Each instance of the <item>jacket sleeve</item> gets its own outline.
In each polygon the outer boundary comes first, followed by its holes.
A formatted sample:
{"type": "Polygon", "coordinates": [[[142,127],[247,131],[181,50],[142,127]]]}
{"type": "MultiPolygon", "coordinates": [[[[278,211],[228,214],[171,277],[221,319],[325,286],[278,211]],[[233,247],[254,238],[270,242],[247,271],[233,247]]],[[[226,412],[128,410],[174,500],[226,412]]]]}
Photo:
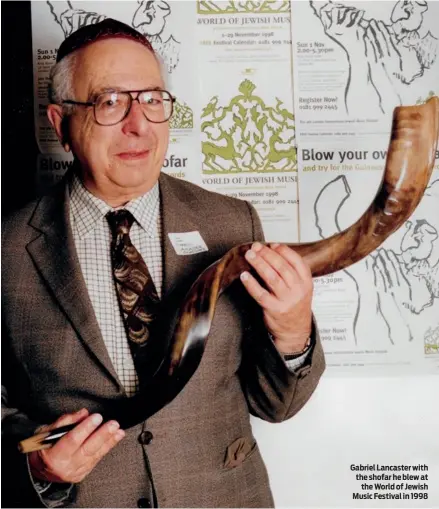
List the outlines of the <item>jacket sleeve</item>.
{"type": "Polygon", "coordinates": [[[1,436],[2,470],[2,507],[63,507],[69,504],[74,491],[72,485],[62,484],[54,484],[42,493],[39,492],[38,486],[34,483],[28,466],[27,455],[22,453],[18,450],[18,442],[34,434],[40,424],[29,419],[26,414],[15,408],[14,399],[14,378],[10,374],[19,372],[19,367],[14,365],[12,359],[7,354],[7,335],[2,333],[2,432],[1,436]]]}
{"type": "MultiPolygon", "coordinates": [[[[260,308],[256,305],[257,309],[252,315],[252,329],[247,331],[243,339],[243,356],[241,368],[241,380],[251,414],[270,422],[280,422],[291,417],[299,411],[311,397],[325,368],[325,363],[323,351],[316,324],[314,319],[311,338],[311,350],[304,364],[296,371],[289,370],[282,355],[278,351],[268,335],[263,322],[260,308]]],[[[253,206],[248,204],[252,223],[253,241],[264,241],[264,237],[261,222],[253,206]]]]}

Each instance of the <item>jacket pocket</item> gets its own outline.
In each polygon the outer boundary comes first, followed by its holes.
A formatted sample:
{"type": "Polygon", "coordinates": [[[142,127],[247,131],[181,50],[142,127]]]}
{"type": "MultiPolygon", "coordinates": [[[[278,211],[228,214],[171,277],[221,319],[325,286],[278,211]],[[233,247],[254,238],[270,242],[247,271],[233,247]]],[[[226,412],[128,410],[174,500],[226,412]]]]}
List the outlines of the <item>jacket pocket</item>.
{"type": "Polygon", "coordinates": [[[240,465],[247,459],[256,451],[257,447],[256,441],[247,437],[241,437],[236,439],[233,443],[229,445],[226,451],[223,467],[226,469],[232,469],[240,465]]]}

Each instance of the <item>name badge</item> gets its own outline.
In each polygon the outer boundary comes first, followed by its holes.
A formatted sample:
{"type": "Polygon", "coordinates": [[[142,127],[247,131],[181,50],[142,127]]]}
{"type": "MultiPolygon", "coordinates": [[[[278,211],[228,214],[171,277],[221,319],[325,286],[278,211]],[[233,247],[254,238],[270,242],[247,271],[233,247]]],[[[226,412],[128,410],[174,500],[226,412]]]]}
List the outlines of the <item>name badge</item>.
{"type": "Polygon", "coordinates": [[[194,232],[172,233],[167,233],[175,252],[179,255],[191,255],[209,250],[199,232],[200,231],[192,231],[194,232]]]}

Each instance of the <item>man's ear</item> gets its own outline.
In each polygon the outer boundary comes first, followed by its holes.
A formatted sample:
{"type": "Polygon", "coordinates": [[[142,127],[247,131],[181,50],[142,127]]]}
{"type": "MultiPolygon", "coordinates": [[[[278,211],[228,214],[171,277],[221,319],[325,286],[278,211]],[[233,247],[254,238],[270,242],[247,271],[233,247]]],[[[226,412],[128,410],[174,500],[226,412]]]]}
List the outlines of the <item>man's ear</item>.
{"type": "Polygon", "coordinates": [[[47,116],[52,126],[55,130],[58,138],[63,147],[66,152],[69,152],[71,149],[69,141],[68,124],[68,120],[67,116],[63,114],[62,106],[55,104],[49,104],[47,107],[47,116]]]}

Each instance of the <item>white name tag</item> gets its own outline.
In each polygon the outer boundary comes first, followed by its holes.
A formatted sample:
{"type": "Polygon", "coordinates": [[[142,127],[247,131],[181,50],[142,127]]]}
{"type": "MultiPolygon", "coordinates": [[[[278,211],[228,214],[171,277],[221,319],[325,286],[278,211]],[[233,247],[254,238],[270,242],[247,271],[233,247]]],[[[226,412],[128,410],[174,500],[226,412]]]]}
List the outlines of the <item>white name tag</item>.
{"type": "Polygon", "coordinates": [[[192,231],[194,232],[172,233],[168,233],[169,238],[175,250],[178,255],[190,255],[198,253],[205,251],[208,251],[208,248],[200,234],[199,231],[192,231]]]}

